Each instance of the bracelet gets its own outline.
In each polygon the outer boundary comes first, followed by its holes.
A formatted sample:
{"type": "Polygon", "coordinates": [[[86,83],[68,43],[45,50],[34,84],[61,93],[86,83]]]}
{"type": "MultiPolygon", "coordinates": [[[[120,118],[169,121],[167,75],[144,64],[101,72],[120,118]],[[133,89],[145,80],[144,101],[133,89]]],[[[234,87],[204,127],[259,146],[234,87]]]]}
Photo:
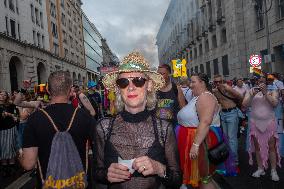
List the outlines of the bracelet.
{"type": "Polygon", "coordinates": [[[195,143],[191,144],[198,148],[200,145],[199,145],[195,143]]]}

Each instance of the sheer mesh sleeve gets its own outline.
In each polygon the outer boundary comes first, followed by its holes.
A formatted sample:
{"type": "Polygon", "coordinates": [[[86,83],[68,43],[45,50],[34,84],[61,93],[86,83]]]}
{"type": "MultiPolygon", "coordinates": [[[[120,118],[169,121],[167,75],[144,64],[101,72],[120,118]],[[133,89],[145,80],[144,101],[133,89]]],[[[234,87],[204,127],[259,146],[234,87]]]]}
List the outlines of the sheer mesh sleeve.
{"type": "Polygon", "coordinates": [[[95,160],[94,164],[95,170],[94,168],[95,176],[95,180],[101,183],[106,184],[108,183],[107,176],[107,168],[105,165],[104,155],[105,143],[107,135],[109,131],[111,120],[112,119],[104,119],[100,121],[99,121],[96,127],[95,133],[96,137],[95,136],[94,154],[95,160]]]}
{"type": "Polygon", "coordinates": [[[179,164],[179,156],[177,146],[176,139],[173,128],[172,129],[172,124],[165,121],[162,121],[160,129],[159,127],[157,128],[161,130],[161,137],[159,138],[164,138],[165,157],[166,159],[166,176],[165,178],[161,178],[161,182],[168,188],[175,189],[175,188],[179,188],[182,183],[182,177],[179,164]]]}

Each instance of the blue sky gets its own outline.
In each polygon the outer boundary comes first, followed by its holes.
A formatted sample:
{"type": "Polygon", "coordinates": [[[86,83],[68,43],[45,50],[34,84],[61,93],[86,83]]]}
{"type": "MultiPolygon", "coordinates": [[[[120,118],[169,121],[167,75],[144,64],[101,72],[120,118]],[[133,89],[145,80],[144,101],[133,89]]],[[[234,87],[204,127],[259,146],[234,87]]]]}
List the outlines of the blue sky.
{"type": "Polygon", "coordinates": [[[82,9],[88,17],[96,26],[102,35],[107,41],[112,50],[120,59],[134,49],[141,51],[153,66],[158,66],[158,61],[157,48],[155,44],[156,40],[155,38],[170,1],[171,0],[83,0],[83,4],[82,9]]]}

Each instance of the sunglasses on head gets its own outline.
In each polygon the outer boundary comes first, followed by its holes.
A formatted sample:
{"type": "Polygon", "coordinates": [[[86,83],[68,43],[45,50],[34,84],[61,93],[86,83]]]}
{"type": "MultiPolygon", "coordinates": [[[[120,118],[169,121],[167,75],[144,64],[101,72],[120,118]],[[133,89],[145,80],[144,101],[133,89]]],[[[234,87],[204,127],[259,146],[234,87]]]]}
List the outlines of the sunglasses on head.
{"type": "Polygon", "coordinates": [[[145,83],[147,80],[146,78],[140,77],[129,77],[127,78],[120,78],[116,80],[116,84],[122,89],[126,88],[129,85],[130,81],[134,84],[135,87],[143,87],[145,83]]]}

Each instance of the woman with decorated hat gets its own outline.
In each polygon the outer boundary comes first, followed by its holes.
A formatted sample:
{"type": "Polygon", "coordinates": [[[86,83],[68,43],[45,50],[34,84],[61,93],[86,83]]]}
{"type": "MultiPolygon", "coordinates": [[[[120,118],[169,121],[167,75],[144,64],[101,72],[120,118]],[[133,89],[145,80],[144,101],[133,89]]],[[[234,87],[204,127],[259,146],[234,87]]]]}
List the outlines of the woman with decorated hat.
{"type": "Polygon", "coordinates": [[[154,109],[156,104],[156,91],[162,87],[165,82],[162,76],[156,72],[150,70],[149,64],[139,52],[132,52],[123,59],[117,71],[107,74],[103,80],[103,84],[107,89],[116,93],[116,107],[119,114],[113,118],[105,118],[99,121],[97,126],[96,151],[95,179],[103,183],[107,184],[109,188],[114,189],[133,188],[140,189],[165,187],[166,188],[179,188],[181,181],[181,175],[177,147],[174,133],[170,123],[155,117],[154,109]]]}

